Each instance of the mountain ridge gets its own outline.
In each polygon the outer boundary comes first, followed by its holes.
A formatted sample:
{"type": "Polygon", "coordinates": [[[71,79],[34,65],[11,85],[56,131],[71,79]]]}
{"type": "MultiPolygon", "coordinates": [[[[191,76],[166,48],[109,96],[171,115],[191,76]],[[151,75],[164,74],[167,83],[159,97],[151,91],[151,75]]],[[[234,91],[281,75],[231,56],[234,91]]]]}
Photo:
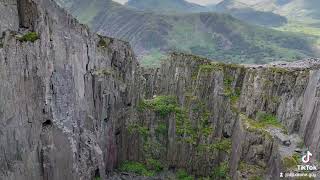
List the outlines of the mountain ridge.
{"type": "Polygon", "coordinates": [[[182,13],[191,12],[200,12],[207,11],[207,7],[203,6],[193,3],[188,2],[184,0],[147,0],[149,1],[141,0],[129,0],[125,5],[132,7],[133,7],[139,10],[150,11],[159,13],[163,14],[168,13],[174,13],[178,12],[182,13]]]}
{"type": "Polygon", "coordinates": [[[205,12],[201,13],[185,14],[160,15],[149,12],[138,11],[111,1],[84,1],[78,0],[74,5],[68,8],[72,13],[79,18],[81,22],[89,24],[93,30],[104,35],[120,38],[130,42],[138,55],[143,56],[150,55],[160,57],[163,53],[174,50],[200,55],[228,62],[236,62],[240,63],[247,62],[265,63],[276,59],[299,59],[308,56],[313,56],[313,51],[311,47],[312,40],[295,34],[289,34],[262,28],[246,24],[228,15],[205,12]]]}

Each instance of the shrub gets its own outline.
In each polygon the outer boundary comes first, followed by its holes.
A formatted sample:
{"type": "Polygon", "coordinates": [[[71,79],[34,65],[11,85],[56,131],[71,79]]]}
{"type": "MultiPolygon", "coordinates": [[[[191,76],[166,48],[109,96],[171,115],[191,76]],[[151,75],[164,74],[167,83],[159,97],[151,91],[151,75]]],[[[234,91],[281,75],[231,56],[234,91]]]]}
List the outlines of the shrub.
{"type": "Polygon", "coordinates": [[[231,140],[229,139],[223,139],[218,142],[211,145],[211,148],[214,149],[221,151],[223,151],[229,153],[231,152],[231,140]]]}
{"type": "Polygon", "coordinates": [[[155,130],[158,135],[163,135],[164,136],[168,133],[168,129],[166,124],[164,123],[159,123],[156,129],[155,130]]]}
{"type": "Polygon", "coordinates": [[[149,171],[148,170],[144,164],[137,162],[128,161],[126,162],[125,162],[121,164],[119,169],[121,170],[119,171],[133,173],[144,176],[153,176],[155,172],[149,171]]]}
{"type": "Polygon", "coordinates": [[[97,46],[102,48],[106,48],[108,45],[107,41],[102,38],[100,38],[99,42],[98,40],[98,45],[97,46]]]}
{"type": "Polygon", "coordinates": [[[257,119],[258,120],[253,122],[253,126],[255,126],[257,128],[265,128],[269,126],[284,128],[282,125],[274,115],[265,113],[266,112],[258,112],[256,115],[257,119]]]}
{"type": "Polygon", "coordinates": [[[28,42],[26,41],[33,42],[34,42],[39,39],[39,37],[37,33],[35,32],[30,32],[21,37],[17,39],[22,42],[28,42]]]}
{"type": "Polygon", "coordinates": [[[150,170],[152,170],[156,172],[161,172],[164,168],[160,161],[153,159],[147,159],[146,162],[147,168],[150,170]]]}
{"type": "Polygon", "coordinates": [[[169,114],[173,112],[176,112],[178,109],[177,99],[175,97],[171,96],[158,96],[153,99],[149,100],[144,100],[144,101],[140,103],[139,108],[140,111],[142,111],[145,109],[152,109],[162,117],[166,117],[169,114]]]}
{"type": "Polygon", "coordinates": [[[214,168],[213,173],[213,178],[216,179],[224,179],[228,180],[230,179],[229,174],[229,168],[227,162],[222,162],[224,163],[221,163],[218,167],[214,168]]]}

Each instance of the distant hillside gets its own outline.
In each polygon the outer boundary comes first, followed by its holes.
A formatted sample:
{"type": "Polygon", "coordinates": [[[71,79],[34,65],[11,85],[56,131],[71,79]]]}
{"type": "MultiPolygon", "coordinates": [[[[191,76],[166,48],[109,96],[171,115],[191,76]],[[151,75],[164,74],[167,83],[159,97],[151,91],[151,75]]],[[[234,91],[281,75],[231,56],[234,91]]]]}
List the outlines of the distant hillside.
{"type": "Polygon", "coordinates": [[[243,5],[247,5],[247,7],[260,11],[274,12],[283,16],[302,19],[307,17],[308,18],[313,17],[311,18],[319,19],[320,17],[320,1],[318,0],[223,0],[226,1],[232,1],[232,2],[237,4],[241,3],[243,5]]]}
{"type": "Polygon", "coordinates": [[[207,12],[215,12],[231,14],[233,16],[239,19],[249,23],[259,25],[272,27],[276,26],[280,26],[288,22],[285,17],[269,12],[258,11],[252,8],[249,8],[247,4],[239,2],[232,0],[223,0],[217,4],[206,6],[201,6],[196,4],[190,3],[184,0],[129,0],[126,5],[130,7],[136,8],[137,10],[141,10],[159,13],[162,14],[174,13],[207,12]]]}
{"type": "Polygon", "coordinates": [[[140,10],[156,12],[161,13],[165,13],[184,12],[199,12],[208,11],[207,7],[192,3],[190,3],[184,0],[130,0],[125,4],[129,6],[136,8],[140,10]]]}
{"type": "Polygon", "coordinates": [[[239,19],[250,23],[265,26],[276,27],[281,26],[287,23],[287,19],[284,17],[280,15],[276,14],[272,12],[268,12],[260,11],[250,7],[249,5],[242,2],[237,1],[233,0],[223,0],[223,1],[219,3],[216,5],[208,6],[213,10],[211,11],[227,13],[239,19]]]}
{"type": "Polygon", "coordinates": [[[228,15],[209,13],[165,15],[161,15],[150,12],[144,12],[133,9],[108,0],[95,0],[91,1],[83,0],[75,0],[72,6],[67,7],[79,20],[90,25],[90,27],[101,34],[123,39],[130,42],[135,50],[137,55],[145,57],[144,59],[150,64],[161,57],[163,53],[174,50],[200,55],[226,62],[247,63],[264,63],[279,59],[292,60],[299,59],[308,55],[313,56],[311,40],[295,34],[290,34],[255,26],[249,25],[228,15]]]}

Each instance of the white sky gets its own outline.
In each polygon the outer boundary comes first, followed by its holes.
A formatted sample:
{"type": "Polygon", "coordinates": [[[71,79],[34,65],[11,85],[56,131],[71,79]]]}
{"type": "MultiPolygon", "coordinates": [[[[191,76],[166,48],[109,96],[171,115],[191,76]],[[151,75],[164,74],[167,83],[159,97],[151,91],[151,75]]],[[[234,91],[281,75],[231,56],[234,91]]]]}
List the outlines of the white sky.
{"type": "MultiPolygon", "coordinates": [[[[187,1],[203,5],[208,4],[212,4],[216,3],[220,1],[223,1],[221,0],[187,0],[187,1]]],[[[128,1],[129,0],[113,0],[115,1],[123,4],[124,3],[128,1]]]]}

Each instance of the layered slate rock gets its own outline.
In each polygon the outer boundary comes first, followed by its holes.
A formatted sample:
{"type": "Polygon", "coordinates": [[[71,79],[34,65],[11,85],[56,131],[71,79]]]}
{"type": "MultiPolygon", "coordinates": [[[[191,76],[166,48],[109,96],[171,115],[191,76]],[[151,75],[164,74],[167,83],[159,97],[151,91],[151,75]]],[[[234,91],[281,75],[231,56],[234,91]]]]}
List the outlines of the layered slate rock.
{"type": "MultiPolygon", "coordinates": [[[[255,167],[259,176],[272,179],[278,176],[278,170],[283,168],[282,134],[299,134],[305,144],[315,150],[319,145],[319,62],[315,60],[305,61],[292,64],[279,64],[262,66],[223,64],[191,55],[172,53],[167,63],[156,69],[146,69],[140,68],[128,43],[115,39],[103,37],[90,32],[86,26],[80,24],[51,0],[0,0],[0,170],[0,179],[17,180],[34,179],[32,180],[91,179],[98,177],[108,179],[107,175],[125,161],[137,161],[144,163],[155,159],[172,172],[182,168],[197,176],[210,176],[215,169],[227,165],[233,178],[240,177],[251,177],[253,173],[248,171],[248,167],[255,167]],[[260,123],[261,119],[268,118],[275,126],[270,127],[260,123]]],[[[292,148],[297,145],[293,142],[292,148]]],[[[132,177],[123,175],[128,179],[132,177]]],[[[166,179],[163,175],[159,178],[166,179]]]]}
{"type": "Polygon", "coordinates": [[[89,32],[88,28],[80,24],[53,2],[48,0],[0,0],[1,11],[0,16],[1,43],[0,52],[0,117],[1,121],[0,130],[0,179],[12,179],[17,180],[36,179],[91,179],[94,175],[104,177],[105,171],[113,169],[117,163],[117,151],[116,144],[121,140],[117,133],[118,129],[115,122],[125,121],[139,96],[134,90],[135,82],[134,76],[138,73],[136,61],[128,43],[114,39],[102,37],[89,32]]]}

